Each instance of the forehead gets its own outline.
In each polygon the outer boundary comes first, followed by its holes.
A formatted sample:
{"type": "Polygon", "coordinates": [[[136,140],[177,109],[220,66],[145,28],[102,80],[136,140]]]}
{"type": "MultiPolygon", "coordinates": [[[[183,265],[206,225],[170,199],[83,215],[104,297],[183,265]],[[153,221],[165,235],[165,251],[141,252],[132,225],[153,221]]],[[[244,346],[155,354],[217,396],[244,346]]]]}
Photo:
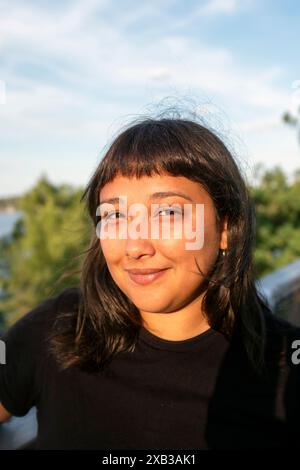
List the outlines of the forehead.
{"type": "Polygon", "coordinates": [[[108,183],[101,189],[99,194],[100,200],[125,195],[129,198],[136,199],[145,200],[152,194],[156,192],[169,191],[184,193],[191,197],[195,201],[200,198],[203,199],[210,200],[210,196],[200,183],[192,181],[187,178],[180,176],[163,175],[145,176],[140,178],[132,177],[130,178],[117,175],[112,181],[108,183]]]}

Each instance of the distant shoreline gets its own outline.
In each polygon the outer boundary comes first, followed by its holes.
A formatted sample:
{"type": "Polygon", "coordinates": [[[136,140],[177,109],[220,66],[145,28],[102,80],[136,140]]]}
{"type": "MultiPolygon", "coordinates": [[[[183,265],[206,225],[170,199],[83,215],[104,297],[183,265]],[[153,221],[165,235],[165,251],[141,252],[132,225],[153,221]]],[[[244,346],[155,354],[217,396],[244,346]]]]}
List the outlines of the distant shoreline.
{"type": "Polygon", "coordinates": [[[21,197],[10,197],[6,198],[0,198],[0,213],[13,213],[18,212],[18,206],[20,198],[21,197]]]}
{"type": "Polygon", "coordinates": [[[18,212],[18,209],[12,206],[9,206],[5,208],[0,208],[0,213],[14,213],[18,212]]]}

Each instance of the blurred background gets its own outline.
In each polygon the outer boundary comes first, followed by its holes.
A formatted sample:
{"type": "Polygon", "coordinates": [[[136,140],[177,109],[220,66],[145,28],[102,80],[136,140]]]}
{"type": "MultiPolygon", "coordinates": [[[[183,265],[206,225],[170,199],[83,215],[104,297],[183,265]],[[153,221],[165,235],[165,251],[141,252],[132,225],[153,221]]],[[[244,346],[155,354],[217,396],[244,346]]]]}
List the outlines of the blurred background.
{"type": "Polygon", "coordinates": [[[173,105],[183,109],[190,108],[216,129],[233,151],[246,178],[256,206],[257,228],[255,263],[257,278],[274,273],[300,258],[300,75],[298,58],[300,2],[288,0],[273,2],[269,0],[152,0],[146,3],[135,0],[66,0],[62,2],[55,0],[0,1],[0,328],[4,329],[52,293],[78,283],[78,274],[60,279],[66,270],[79,270],[82,260],[80,254],[87,246],[91,231],[91,225],[80,199],[83,190],[109,143],[122,125],[142,114],[149,114],[173,105]]]}

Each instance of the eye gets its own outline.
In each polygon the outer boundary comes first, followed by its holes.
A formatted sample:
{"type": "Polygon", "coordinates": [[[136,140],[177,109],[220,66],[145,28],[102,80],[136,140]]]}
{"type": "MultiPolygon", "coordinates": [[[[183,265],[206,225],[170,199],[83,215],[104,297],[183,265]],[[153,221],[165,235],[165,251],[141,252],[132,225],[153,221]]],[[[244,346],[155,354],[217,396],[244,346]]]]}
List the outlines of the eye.
{"type": "Polygon", "coordinates": [[[170,214],[170,212],[174,213],[172,215],[178,214],[181,215],[181,211],[180,210],[176,210],[172,208],[164,208],[162,209],[159,211],[158,210],[158,214],[161,214],[161,212],[166,212],[170,214]]]}
{"type": "Polygon", "coordinates": [[[117,214],[119,215],[123,215],[118,211],[114,211],[116,212],[112,212],[104,216],[101,216],[101,220],[118,220],[121,217],[117,217],[114,219],[113,215],[114,216],[118,215],[117,214]]]}

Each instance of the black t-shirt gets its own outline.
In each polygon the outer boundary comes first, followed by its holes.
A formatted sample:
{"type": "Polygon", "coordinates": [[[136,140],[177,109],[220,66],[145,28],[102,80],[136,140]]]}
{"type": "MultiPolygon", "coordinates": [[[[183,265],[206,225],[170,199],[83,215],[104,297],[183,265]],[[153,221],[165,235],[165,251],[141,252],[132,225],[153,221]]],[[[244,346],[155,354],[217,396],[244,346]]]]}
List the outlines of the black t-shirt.
{"type": "Polygon", "coordinates": [[[96,372],[86,372],[75,366],[61,372],[54,359],[47,351],[47,336],[62,302],[72,308],[76,308],[80,289],[71,288],[54,297],[49,298],[28,313],[9,329],[2,339],[6,342],[6,365],[0,365],[0,400],[9,412],[17,416],[23,416],[33,406],[37,406],[38,426],[37,449],[201,449],[277,448],[294,447],[300,443],[300,365],[295,364],[289,359],[285,362],[280,352],[284,346],[288,358],[296,351],[292,347],[293,340],[300,338],[299,330],[288,323],[271,315],[266,317],[268,332],[267,374],[264,378],[256,376],[247,364],[245,352],[239,340],[229,342],[221,333],[211,329],[190,339],[179,341],[163,340],[142,327],[135,351],[121,353],[114,358],[106,369],[96,372]]]}

